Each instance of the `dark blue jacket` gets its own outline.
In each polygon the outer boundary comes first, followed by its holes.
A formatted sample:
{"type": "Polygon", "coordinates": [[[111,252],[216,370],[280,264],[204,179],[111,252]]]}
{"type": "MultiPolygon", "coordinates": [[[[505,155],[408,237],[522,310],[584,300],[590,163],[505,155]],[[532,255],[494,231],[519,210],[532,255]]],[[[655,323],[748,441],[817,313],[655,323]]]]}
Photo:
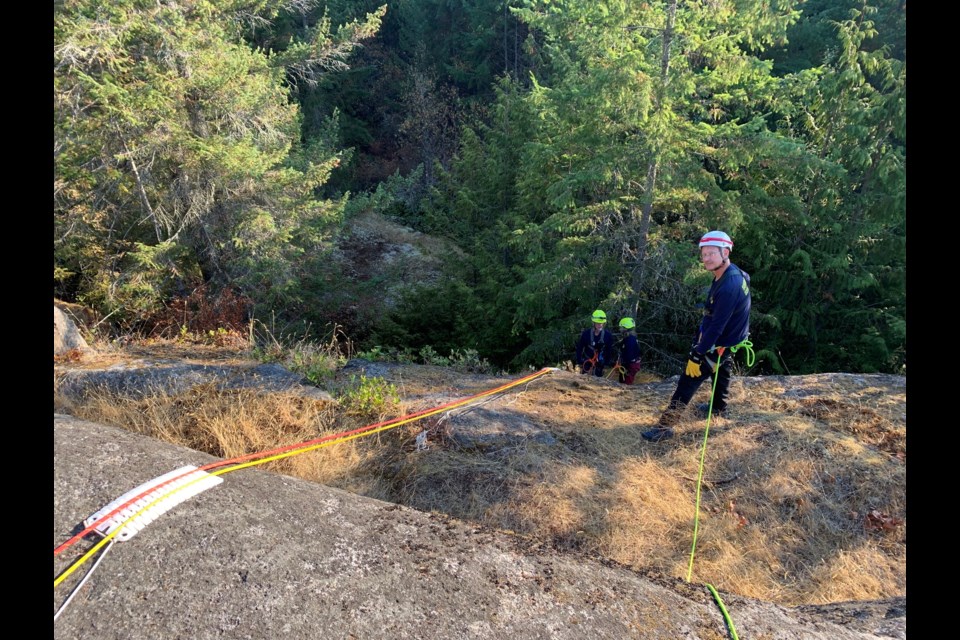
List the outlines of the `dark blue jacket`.
{"type": "Polygon", "coordinates": [[[625,366],[640,360],[640,350],[637,337],[636,335],[629,333],[624,336],[619,345],[620,363],[625,366]]]}
{"type": "Polygon", "coordinates": [[[614,340],[613,335],[608,329],[603,328],[598,336],[594,336],[593,328],[591,327],[584,330],[581,334],[576,347],[576,364],[581,364],[592,357],[595,351],[600,350],[600,364],[608,364],[613,362],[613,354],[614,340]]]}
{"type": "Polygon", "coordinates": [[[693,348],[697,353],[706,353],[717,347],[730,347],[738,344],[749,336],[749,318],[751,306],[750,275],[731,263],[721,278],[712,283],[705,305],[705,314],[702,320],[696,343],[693,348]]]}

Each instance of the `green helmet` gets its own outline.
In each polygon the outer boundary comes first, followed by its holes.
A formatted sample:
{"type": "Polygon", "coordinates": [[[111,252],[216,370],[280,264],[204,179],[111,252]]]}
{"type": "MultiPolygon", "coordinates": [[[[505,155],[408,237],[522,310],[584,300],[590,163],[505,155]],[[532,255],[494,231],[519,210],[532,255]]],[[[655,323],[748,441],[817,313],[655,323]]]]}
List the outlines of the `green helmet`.
{"type": "Polygon", "coordinates": [[[597,323],[606,323],[607,318],[605,312],[598,309],[593,312],[592,317],[592,322],[597,323]]]}
{"type": "Polygon", "coordinates": [[[635,328],[635,323],[633,319],[629,317],[625,317],[620,320],[619,325],[621,329],[627,330],[635,328]]]}

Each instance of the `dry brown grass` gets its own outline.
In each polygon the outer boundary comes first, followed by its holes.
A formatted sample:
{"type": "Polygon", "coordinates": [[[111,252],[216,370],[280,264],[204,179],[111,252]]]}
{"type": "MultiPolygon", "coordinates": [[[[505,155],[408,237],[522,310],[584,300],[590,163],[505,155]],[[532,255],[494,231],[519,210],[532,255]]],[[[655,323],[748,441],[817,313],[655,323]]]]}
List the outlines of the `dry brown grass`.
{"type": "MultiPolygon", "coordinates": [[[[349,416],[328,403],[301,397],[277,394],[263,394],[250,390],[222,390],[211,384],[202,384],[176,396],[154,395],[142,398],[118,397],[104,393],[90,392],[82,403],[66,402],[61,397],[55,401],[55,410],[70,413],[77,417],[119,427],[167,442],[206,452],[218,457],[227,459],[279,448],[354,429],[367,424],[370,415],[349,416]]],[[[388,498],[390,483],[383,481],[381,472],[369,465],[378,461],[382,442],[371,439],[342,442],[263,464],[264,469],[380,498],[388,498]]]]}
{"type": "MultiPolygon", "coordinates": [[[[888,394],[884,389],[846,390],[843,377],[818,383],[817,393],[809,398],[787,399],[775,384],[754,389],[735,388],[733,419],[714,422],[706,453],[692,579],[711,583],[721,589],[783,604],[814,604],[905,595],[906,547],[906,505],[905,394],[888,394]]],[[[495,452],[461,452],[438,440],[434,450],[409,456],[404,487],[395,499],[422,509],[440,511],[549,542],[559,549],[576,549],[640,569],[649,568],[684,579],[688,575],[696,520],[696,491],[704,422],[692,419],[680,426],[677,437],[661,446],[643,442],[638,434],[655,420],[667,397],[649,389],[587,383],[577,377],[547,379],[510,406],[546,423],[563,446],[531,444],[495,452]]]]}
{"type": "MultiPolygon", "coordinates": [[[[554,546],[686,579],[694,540],[697,483],[704,422],[692,419],[680,425],[675,438],[656,445],[641,440],[639,432],[652,425],[672,390],[657,384],[628,387],[557,372],[503,398],[503,405],[553,433],[555,444],[526,443],[472,450],[460,449],[450,437],[449,424],[434,418],[269,464],[270,469],[366,495],[507,530],[554,546]],[[429,449],[419,452],[413,444],[418,433],[427,430],[429,449]]],[[[816,392],[806,397],[788,397],[775,380],[762,384],[734,383],[730,418],[712,425],[705,458],[692,581],[709,582],[721,590],[788,605],[874,599],[906,594],[906,507],[905,392],[892,393],[883,388],[844,388],[845,378],[810,377],[816,392]]],[[[343,407],[294,397],[200,387],[175,397],[155,397],[137,401],[95,396],[81,406],[60,406],[78,417],[114,425],[227,458],[304,441],[424,408],[423,393],[443,384],[465,396],[480,390],[477,380],[457,380],[455,371],[438,383],[437,369],[409,366],[403,370],[402,396],[418,396],[417,404],[387,405],[389,413],[353,415],[343,407]]]]}

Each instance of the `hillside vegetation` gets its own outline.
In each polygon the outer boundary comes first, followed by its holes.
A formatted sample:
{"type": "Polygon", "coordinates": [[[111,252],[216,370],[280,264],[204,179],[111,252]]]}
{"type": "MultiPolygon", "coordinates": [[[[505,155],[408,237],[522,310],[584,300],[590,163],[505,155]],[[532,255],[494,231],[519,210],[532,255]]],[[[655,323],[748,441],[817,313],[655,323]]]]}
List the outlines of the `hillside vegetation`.
{"type": "MultiPolygon", "coordinates": [[[[694,580],[710,582],[723,590],[783,604],[815,604],[882,598],[906,594],[906,378],[887,375],[831,374],[734,378],[730,418],[711,421],[697,511],[695,507],[705,422],[689,415],[673,440],[651,445],[639,435],[656,420],[675,383],[645,372],[635,387],[558,370],[463,408],[269,464],[266,468],[369,496],[494,527],[561,550],[575,550],[633,567],[685,578],[692,565],[694,580]],[[695,523],[699,527],[691,566],[695,523]]],[[[65,397],[54,388],[55,411],[116,426],[228,458],[312,439],[433,407],[500,386],[510,380],[461,363],[455,367],[353,360],[333,366],[317,381],[337,399],[330,402],[253,390],[220,390],[214,385],[199,385],[184,393],[117,396],[91,390],[83,398],[65,397]]],[[[123,363],[134,371],[162,359],[251,363],[251,350],[155,341],[101,349],[98,356],[57,364],[56,371],[81,368],[91,371],[123,363]]]]}
{"type": "Polygon", "coordinates": [[[709,230],[722,229],[734,240],[731,260],[751,276],[755,362],[748,374],[793,374],[838,371],[906,374],[906,10],[901,0],[719,0],[708,2],[593,0],[476,0],[470,3],[289,0],[153,3],[134,0],[62,0],[54,3],[53,296],[95,309],[112,335],[174,335],[192,320],[181,311],[200,303],[224,309],[217,321],[186,330],[244,330],[251,319],[286,333],[318,335],[335,323],[363,350],[471,350],[511,372],[570,358],[570,338],[599,307],[615,322],[633,317],[647,369],[671,376],[675,354],[687,352],[709,276],[696,260],[696,242],[709,230]]]}

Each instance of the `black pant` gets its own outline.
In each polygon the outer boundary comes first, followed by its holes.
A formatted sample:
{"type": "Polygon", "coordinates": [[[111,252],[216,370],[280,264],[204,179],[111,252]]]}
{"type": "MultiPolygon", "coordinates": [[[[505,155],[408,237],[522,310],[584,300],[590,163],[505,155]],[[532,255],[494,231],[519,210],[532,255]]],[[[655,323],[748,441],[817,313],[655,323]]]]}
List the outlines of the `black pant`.
{"type": "MultiPolygon", "coordinates": [[[[697,377],[688,376],[685,371],[682,373],[676,389],[666,409],[660,419],[660,424],[664,426],[673,426],[678,421],[683,411],[703,382],[708,381],[712,387],[713,371],[704,361],[701,365],[701,375],[697,377]]],[[[719,361],[719,369],[713,403],[713,413],[722,411],[726,408],[733,362],[729,350],[725,350],[719,361]]],[[[716,357],[716,352],[706,354],[706,358],[712,360],[716,357]]]]}

